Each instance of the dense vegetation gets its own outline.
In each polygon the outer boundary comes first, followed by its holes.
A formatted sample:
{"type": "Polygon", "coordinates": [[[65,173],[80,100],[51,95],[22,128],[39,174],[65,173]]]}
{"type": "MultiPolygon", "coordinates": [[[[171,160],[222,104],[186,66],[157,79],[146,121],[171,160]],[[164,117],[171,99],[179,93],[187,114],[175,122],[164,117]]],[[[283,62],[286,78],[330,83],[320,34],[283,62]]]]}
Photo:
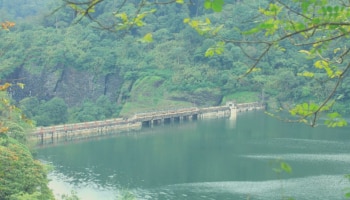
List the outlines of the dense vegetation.
{"type": "MultiPolygon", "coordinates": [[[[114,97],[105,96],[91,98],[83,96],[82,101],[76,104],[68,102],[69,86],[66,94],[43,94],[37,93],[32,96],[27,92],[32,88],[25,88],[27,95],[19,95],[21,91],[16,91],[13,97],[20,102],[25,113],[35,119],[38,125],[44,125],[109,118],[141,111],[164,109],[196,105],[200,106],[219,105],[228,100],[236,99],[246,101],[267,100],[269,107],[285,107],[290,108],[297,103],[313,100],[320,101],[325,98],[332,89],[332,82],[321,78],[311,80],[307,77],[301,75],[312,66],[313,62],[300,53],[301,47],[286,44],[287,51],[272,51],[259,62],[259,67],[247,76],[240,78],[250,69],[252,61],[249,57],[256,57],[263,49],[262,45],[226,43],[221,54],[209,53],[208,49],[218,46],[217,38],[245,38],[237,33],[236,29],[247,30],[255,26],[251,19],[259,8],[268,7],[268,1],[259,1],[259,5],[254,1],[227,1],[220,14],[204,9],[202,4],[185,5],[177,4],[158,5],[156,13],[149,8],[143,20],[146,26],[132,28],[125,32],[112,32],[87,18],[78,18],[75,10],[67,8],[60,9],[53,13],[49,13],[61,5],[57,2],[18,1],[2,2],[3,20],[16,21],[16,28],[10,32],[2,32],[1,36],[5,42],[1,43],[2,49],[6,49],[1,58],[1,79],[25,78],[14,76],[18,69],[26,69],[31,74],[51,72],[59,76],[71,69],[82,71],[98,76],[120,76],[121,84],[113,88],[114,97]],[[211,27],[218,32],[215,36],[206,33],[198,34],[199,29],[192,24],[197,22],[203,27],[211,27]],[[148,33],[152,33],[151,44],[144,37],[148,33]],[[18,13],[9,11],[22,9],[27,11],[18,13]],[[193,21],[182,22],[189,17],[193,21]]],[[[108,1],[96,7],[93,17],[108,24],[109,16],[118,5],[108,1]]],[[[332,108],[348,114],[348,78],[344,78],[338,98],[338,103],[332,108]]],[[[122,8],[130,13],[136,12],[138,7],[132,0],[122,8]]]]}
{"type": "Polygon", "coordinates": [[[34,159],[28,147],[27,134],[31,130],[32,126],[31,121],[24,117],[20,110],[13,105],[6,92],[9,86],[9,83],[0,86],[0,166],[0,199],[9,200],[41,199],[53,199],[53,195],[50,189],[48,188],[47,171],[46,167],[40,162],[34,159]]]}
{"type": "MultiPolygon", "coordinates": [[[[322,110],[349,114],[350,92],[350,80],[346,73],[350,65],[344,61],[350,50],[346,38],[349,34],[349,5],[336,1],[297,1],[289,2],[277,1],[273,3],[266,0],[252,1],[226,0],[224,7],[222,0],[204,1],[204,4],[195,0],[189,5],[182,0],[156,3],[148,7],[144,1],[125,1],[122,6],[115,1],[90,1],[64,2],[43,0],[0,0],[0,21],[2,25],[0,48],[0,112],[0,199],[52,199],[53,195],[47,186],[46,168],[33,158],[27,146],[26,134],[34,126],[23,114],[21,110],[39,126],[45,126],[64,123],[96,120],[129,115],[135,112],[190,106],[208,106],[224,104],[228,100],[245,101],[266,101],[270,108],[288,108],[292,114],[301,116],[303,120],[310,116],[312,126],[322,110]],[[74,87],[101,91],[98,96],[83,93],[75,94],[74,87]],[[48,77],[44,82],[37,77],[48,77]],[[88,78],[88,82],[78,81],[88,78]],[[112,79],[117,81],[106,83],[112,79]]],[[[328,124],[344,126],[343,120],[328,124]]],[[[331,112],[330,118],[337,119],[339,113],[331,112]]]]}
{"type": "Polygon", "coordinates": [[[0,150],[0,179],[1,177],[0,186],[0,198],[5,200],[20,199],[54,199],[51,191],[48,187],[47,170],[40,161],[34,159],[28,149],[25,145],[20,143],[16,140],[10,137],[6,137],[2,135],[0,139],[1,139],[0,150]]]}

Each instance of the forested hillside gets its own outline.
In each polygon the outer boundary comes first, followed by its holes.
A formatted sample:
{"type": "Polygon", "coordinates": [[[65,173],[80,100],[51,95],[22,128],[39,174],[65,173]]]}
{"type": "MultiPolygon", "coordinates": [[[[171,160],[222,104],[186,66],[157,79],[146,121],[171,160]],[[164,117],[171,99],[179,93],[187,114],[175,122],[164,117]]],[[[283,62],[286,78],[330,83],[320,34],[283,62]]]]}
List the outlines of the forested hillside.
{"type": "MultiPolygon", "coordinates": [[[[10,31],[0,31],[1,38],[0,75],[2,81],[25,84],[24,89],[10,87],[10,93],[24,112],[40,126],[63,123],[104,119],[112,117],[127,116],[137,112],[195,106],[211,106],[223,104],[228,100],[245,101],[266,101],[271,108],[290,107],[296,103],[324,99],[332,89],[332,82],[321,77],[312,81],[301,74],[314,64],[300,52],[297,46],[284,46],[289,51],[273,51],[261,60],[256,70],[243,77],[253,62],[248,58],[258,56],[262,49],[259,45],[246,43],[242,45],[226,44],[220,54],[210,55],[209,49],[218,44],[215,38],[245,38],[236,30],[248,30],[254,26],[259,7],[268,7],[269,1],[262,0],[226,1],[222,11],[218,14],[205,9],[202,3],[186,4],[171,4],[159,5],[148,10],[143,21],[147,25],[140,27],[134,27],[127,31],[115,32],[87,18],[79,18],[75,9],[60,8],[60,2],[44,0],[0,0],[0,21],[16,22],[16,26],[10,31]],[[203,34],[190,23],[189,18],[204,27],[214,27],[215,34],[203,34]],[[143,37],[151,32],[152,38],[143,37]]],[[[344,78],[336,103],[332,108],[345,113],[349,112],[350,78],[344,78]]],[[[96,7],[92,17],[108,24],[115,23],[108,20],[117,7],[116,1],[106,1],[96,7]]],[[[138,1],[127,1],[123,9],[132,12],[138,9],[138,1]]]]}

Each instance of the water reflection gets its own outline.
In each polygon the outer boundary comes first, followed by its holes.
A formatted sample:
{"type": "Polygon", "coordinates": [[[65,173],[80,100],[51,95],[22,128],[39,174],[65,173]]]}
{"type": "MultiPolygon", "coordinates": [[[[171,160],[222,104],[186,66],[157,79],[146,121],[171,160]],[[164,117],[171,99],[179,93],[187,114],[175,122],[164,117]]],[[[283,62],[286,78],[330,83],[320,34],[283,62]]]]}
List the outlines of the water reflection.
{"type": "Polygon", "coordinates": [[[81,180],[67,176],[61,173],[54,171],[49,176],[50,181],[49,185],[54,191],[55,196],[59,199],[62,194],[69,194],[73,190],[77,192],[77,194],[81,200],[91,200],[104,199],[108,200],[117,199],[118,195],[115,190],[115,186],[101,185],[98,180],[92,180],[94,179],[86,180],[81,180]]]}
{"type": "Polygon", "coordinates": [[[292,197],[296,199],[303,199],[308,200],[321,199],[343,199],[342,192],[342,188],[348,187],[342,176],[313,176],[311,177],[299,178],[284,180],[274,180],[254,182],[245,181],[237,182],[233,181],[227,182],[214,182],[194,183],[168,186],[169,191],[178,191],[175,193],[186,193],[190,198],[185,199],[247,199],[248,197],[251,199],[283,199],[280,197],[292,197]],[[192,191],[193,196],[189,196],[192,191]],[[218,195],[221,198],[217,198],[218,195]],[[206,197],[208,198],[201,198],[206,197]]]}
{"type": "Polygon", "coordinates": [[[335,162],[340,162],[347,165],[350,164],[350,154],[272,154],[268,155],[243,155],[242,157],[258,159],[271,160],[277,160],[292,161],[313,162],[326,162],[334,165],[338,165],[341,163],[337,163],[335,162]]]}
{"type": "Polygon", "coordinates": [[[87,182],[83,185],[73,187],[67,183],[67,180],[60,180],[61,178],[65,179],[62,175],[56,174],[51,174],[56,178],[49,185],[55,189],[56,194],[61,192],[61,194],[73,188],[77,191],[80,198],[86,200],[107,199],[105,200],[121,198],[124,190],[130,193],[137,199],[147,200],[148,199],[156,200],[171,199],[196,200],[206,199],[225,200],[240,199],[244,200],[249,199],[259,199],[263,200],[270,199],[282,199],[282,197],[292,197],[295,199],[312,200],[317,199],[331,199],[335,200],[339,199],[343,199],[343,189],[349,186],[346,180],[341,176],[333,175],[313,176],[302,178],[297,178],[285,180],[253,181],[206,182],[179,184],[147,189],[135,188],[99,187],[95,182],[87,182]]]}

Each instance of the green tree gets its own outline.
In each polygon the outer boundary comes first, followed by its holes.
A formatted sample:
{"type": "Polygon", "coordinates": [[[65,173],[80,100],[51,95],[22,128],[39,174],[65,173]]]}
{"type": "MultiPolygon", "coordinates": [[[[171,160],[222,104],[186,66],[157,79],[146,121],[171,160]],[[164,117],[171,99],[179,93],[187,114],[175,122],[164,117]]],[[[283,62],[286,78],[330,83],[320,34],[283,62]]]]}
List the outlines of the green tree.
{"type": "Polygon", "coordinates": [[[69,121],[72,122],[82,122],[100,120],[104,120],[112,117],[117,115],[118,113],[117,107],[109,100],[107,96],[102,95],[94,102],[87,100],[80,106],[75,107],[70,110],[70,117],[69,121]]]}
{"type": "MultiPolygon", "coordinates": [[[[255,92],[265,89],[273,99],[287,99],[302,104],[307,101],[314,110],[303,112],[298,105],[290,105],[289,109],[302,121],[312,125],[323,111],[336,109],[335,100],[344,105],[348,100],[345,86],[347,49],[338,44],[346,44],[347,29],[347,6],[336,0],[319,2],[313,1],[238,1],[204,1],[200,4],[196,1],[171,1],[167,2],[129,1],[122,3],[103,0],[95,1],[75,1],[65,0],[63,5],[55,1],[56,8],[62,5],[62,9],[45,18],[47,22],[44,27],[30,23],[19,25],[16,34],[1,31],[1,36],[7,40],[0,45],[5,50],[0,51],[2,60],[1,73],[2,77],[8,76],[17,68],[24,67],[32,73],[39,73],[43,70],[55,70],[59,73],[70,67],[103,75],[120,74],[124,79],[131,82],[124,95],[119,95],[126,98],[136,80],[165,69],[168,79],[178,81],[171,87],[180,90],[221,87],[223,95],[240,90],[251,90],[255,92]],[[260,80],[277,80],[282,68],[289,70],[293,82],[297,84],[290,94],[280,88],[273,89],[267,88],[272,82],[260,80]],[[117,32],[115,35],[90,29],[97,26],[105,30],[117,32]],[[204,8],[219,11],[214,14],[204,8]],[[187,78],[182,84],[181,77],[187,78]],[[195,70],[186,69],[194,66],[195,70]],[[258,83],[254,73],[259,77],[258,83]],[[64,26],[56,25],[65,22],[64,26]],[[198,77],[204,79],[198,81],[198,77]],[[316,91],[313,95],[310,91],[316,91]],[[206,70],[209,65],[210,71],[206,70]]],[[[340,126],[345,122],[335,117],[332,121],[340,126]]],[[[14,3],[3,3],[11,9],[14,3]]],[[[283,84],[294,85],[286,81],[279,81],[283,84]]]]}
{"type": "Polygon", "coordinates": [[[40,107],[40,102],[37,97],[28,97],[23,99],[19,102],[20,108],[25,115],[29,118],[33,118],[34,117],[38,114],[37,112],[39,105],[40,107]]]}
{"type": "Polygon", "coordinates": [[[20,143],[16,140],[2,133],[0,136],[0,199],[8,200],[17,199],[28,199],[47,200],[54,199],[51,191],[48,187],[47,170],[44,166],[40,161],[34,159],[28,149],[25,145],[20,143]]]}
{"type": "MultiPolygon", "coordinates": [[[[250,1],[244,2],[227,0],[225,5],[223,0],[205,0],[202,5],[196,5],[194,13],[193,1],[177,0],[165,2],[154,1],[126,1],[122,3],[114,3],[113,6],[105,0],[91,1],[85,1],[63,0],[63,7],[72,9],[76,14],[75,22],[86,23],[85,19],[89,19],[94,23],[106,30],[117,32],[121,36],[127,35],[136,36],[138,32],[146,35],[149,40],[153,38],[146,30],[154,31],[154,25],[147,29],[145,25],[153,20],[163,23],[177,22],[171,26],[176,31],[183,29],[179,18],[206,38],[214,38],[214,43],[203,53],[208,57],[213,57],[209,60],[202,59],[210,66],[221,66],[228,69],[233,58],[224,53],[228,44],[232,44],[240,49],[245,57],[240,59],[240,63],[244,63],[247,69],[237,78],[240,80],[248,75],[261,70],[269,63],[268,73],[274,72],[278,68],[286,68],[290,69],[289,65],[293,65],[293,74],[309,78],[309,82],[320,80],[330,82],[318,88],[312,88],[319,90],[324,87],[329,91],[327,95],[319,91],[319,96],[324,98],[303,97],[308,103],[301,102],[288,110],[297,117],[297,121],[306,123],[315,126],[318,119],[323,112],[330,112],[335,102],[342,94],[340,86],[349,68],[347,56],[350,50],[346,47],[346,38],[349,34],[349,5],[340,0],[324,0],[320,1],[308,0],[283,1],[279,0],[269,1],[250,1]],[[290,56],[297,59],[297,54],[304,54],[309,60],[302,67],[291,59],[275,59],[279,56],[290,56]],[[106,12],[114,12],[114,19],[99,18],[106,12]],[[187,9],[192,19],[178,11],[187,9]],[[214,15],[202,8],[220,13],[214,15]],[[273,54],[272,62],[268,62],[273,54]],[[165,18],[165,13],[171,14],[165,18]],[[203,13],[203,16],[198,16],[198,13],[203,13]],[[294,52],[292,53],[282,53],[280,52],[294,52]]],[[[347,123],[338,114],[334,112],[329,115],[328,126],[342,126],[347,123]]],[[[137,48],[129,48],[126,56],[138,58],[144,53],[137,48]]],[[[118,62],[124,68],[135,69],[135,61],[123,60],[118,62]]],[[[297,92],[293,91],[293,98],[297,98],[297,92]]]]}
{"type": "Polygon", "coordinates": [[[63,99],[56,97],[46,102],[43,102],[38,108],[37,115],[33,118],[37,123],[38,126],[47,126],[56,124],[60,124],[64,123],[68,121],[68,108],[63,99]]]}
{"type": "MultiPolygon", "coordinates": [[[[9,200],[23,200],[28,199],[47,200],[54,199],[52,192],[48,187],[47,170],[43,164],[39,161],[34,159],[27,145],[27,133],[31,131],[32,125],[31,121],[26,118],[20,109],[14,105],[12,99],[7,95],[10,88],[17,86],[23,89],[24,85],[20,83],[15,84],[5,83],[0,86],[0,199],[9,200]]],[[[3,29],[8,31],[16,24],[7,21],[2,23],[1,25],[3,29]]]]}
{"type": "MultiPolygon", "coordinates": [[[[310,78],[310,82],[313,79],[322,79],[328,82],[326,87],[330,89],[320,88],[316,92],[326,91],[328,94],[322,94],[323,98],[319,99],[313,99],[308,103],[299,104],[290,110],[290,113],[299,117],[299,121],[305,122],[314,126],[321,113],[329,110],[334,103],[338,96],[337,91],[341,83],[346,76],[350,67],[350,63],[348,59],[349,48],[340,43],[349,35],[349,25],[348,20],[349,7],[338,1],[323,1],[297,1],[291,2],[275,1],[269,4],[267,8],[259,10],[261,16],[258,25],[244,33],[251,34],[256,38],[263,38],[260,43],[264,44],[265,48],[257,58],[256,64],[270,51],[284,51],[288,45],[301,46],[299,52],[304,54],[311,60],[313,64],[298,75],[310,78]]],[[[329,114],[329,119],[325,122],[329,126],[341,126],[346,125],[346,121],[342,119],[338,113],[334,112],[329,114]]],[[[251,70],[257,67],[257,65],[252,65],[251,70]]]]}

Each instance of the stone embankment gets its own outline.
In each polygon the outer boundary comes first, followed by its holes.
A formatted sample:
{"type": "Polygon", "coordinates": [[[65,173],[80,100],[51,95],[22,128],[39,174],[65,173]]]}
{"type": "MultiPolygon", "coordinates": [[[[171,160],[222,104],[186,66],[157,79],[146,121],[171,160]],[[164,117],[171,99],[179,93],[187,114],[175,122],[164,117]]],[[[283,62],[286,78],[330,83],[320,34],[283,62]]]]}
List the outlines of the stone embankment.
{"type": "Polygon", "coordinates": [[[224,106],[201,108],[196,107],[154,112],[142,113],[136,114],[130,118],[118,118],[106,120],[71,124],[60,125],[47,127],[39,127],[31,134],[29,139],[33,141],[39,145],[52,144],[72,141],[95,137],[103,136],[117,133],[141,129],[144,126],[151,126],[159,124],[177,122],[207,118],[212,118],[229,117],[239,112],[265,109],[264,105],[258,102],[238,104],[233,102],[229,102],[224,106]]]}

